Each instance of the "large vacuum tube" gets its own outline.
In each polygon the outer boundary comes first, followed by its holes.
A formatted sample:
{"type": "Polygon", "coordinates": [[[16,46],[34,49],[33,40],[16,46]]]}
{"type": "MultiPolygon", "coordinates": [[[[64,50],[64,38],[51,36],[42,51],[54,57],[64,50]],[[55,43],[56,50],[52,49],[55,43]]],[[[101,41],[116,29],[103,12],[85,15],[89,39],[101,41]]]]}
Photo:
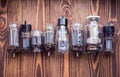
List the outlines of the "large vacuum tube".
{"type": "Polygon", "coordinates": [[[27,52],[31,51],[31,25],[26,23],[26,20],[24,25],[23,23],[20,28],[20,40],[21,48],[22,50],[27,52]]]}
{"type": "Polygon", "coordinates": [[[101,52],[102,50],[102,26],[99,24],[98,23],[99,18],[100,20],[100,16],[89,16],[86,18],[90,21],[89,22],[87,26],[87,34],[86,45],[86,49],[87,53],[91,53],[96,54],[97,52],[101,52]]]}
{"type": "Polygon", "coordinates": [[[35,30],[31,32],[31,36],[32,40],[31,39],[32,51],[35,52],[41,52],[43,50],[43,46],[42,33],[40,30],[35,30]]]}
{"type": "Polygon", "coordinates": [[[49,57],[51,52],[52,53],[54,51],[55,47],[55,33],[54,26],[51,24],[47,25],[46,24],[44,35],[44,46],[45,50],[48,55],[49,57]]]}
{"type": "Polygon", "coordinates": [[[104,37],[104,48],[106,53],[113,53],[113,38],[112,40],[114,33],[114,28],[113,24],[109,22],[108,24],[107,22],[107,25],[103,27],[104,37]]]}
{"type": "Polygon", "coordinates": [[[83,26],[81,24],[77,23],[76,23],[74,24],[73,24],[71,29],[72,43],[72,50],[75,54],[76,53],[77,58],[81,52],[82,54],[83,50],[83,26]]]}
{"type": "Polygon", "coordinates": [[[17,54],[19,51],[19,33],[17,24],[13,23],[11,23],[9,24],[8,33],[8,52],[12,53],[13,55],[14,58],[16,53],[17,54]]]}
{"type": "Polygon", "coordinates": [[[62,16],[58,21],[58,26],[56,34],[57,47],[57,51],[62,53],[70,51],[69,50],[69,35],[67,25],[68,27],[67,18],[66,20],[64,16],[62,16]]]}

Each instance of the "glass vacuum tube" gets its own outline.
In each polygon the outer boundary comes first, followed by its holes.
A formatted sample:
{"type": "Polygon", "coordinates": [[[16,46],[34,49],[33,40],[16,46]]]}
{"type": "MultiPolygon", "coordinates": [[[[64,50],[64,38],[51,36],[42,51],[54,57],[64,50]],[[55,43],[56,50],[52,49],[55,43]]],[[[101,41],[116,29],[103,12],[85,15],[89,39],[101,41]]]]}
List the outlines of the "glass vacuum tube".
{"type": "Polygon", "coordinates": [[[21,41],[21,48],[22,50],[28,52],[26,51],[31,51],[31,25],[26,23],[26,22],[25,20],[25,24],[22,24],[20,30],[20,35],[21,39],[20,37],[21,41]]]}
{"type": "Polygon", "coordinates": [[[113,53],[113,42],[112,38],[114,34],[114,28],[113,24],[109,22],[108,24],[107,22],[107,25],[103,27],[104,37],[104,48],[106,53],[113,53]]]}
{"type": "Polygon", "coordinates": [[[13,57],[15,57],[15,54],[19,52],[19,35],[18,28],[17,24],[13,23],[11,23],[9,24],[8,33],[8,52],[9,52],[13,54],[13,57]]]}
{"type": "Polygon", "coordinates": [[[50,53],[54,51],[55,47],[55,41],[54,43],[55,39],[55,33],[54,26],[51,24],[50,24],[45,27],[44,40],[45,40],[44,43],[45,50],[47,53],[49,57],[50,55],[50,53]]]}
{"type": "Polygon", "coordinates": [[[68,52],[69,50],[69,35],[67,25],[68,25],[67,22],[67,18],[66,20],[64,16],[62,16],[58,21],[58,26],[57,30],[56,35],[57,46],[58,52],[65,53],[63,52],[68,52]]]}
{"type": "Polygon", "coordinates": [[[77,23],[76,23],[72,25],[71,33],[72,39],[72,51],[75,52],[77,57],[79,56],[79,54],[83,52],[83,26],[81,24],[77,23]]]}
{"type": "Polygon", "coordinates": [[[87,36],[86,45],[86,49],[87,53],[91,53],[96,54],[97,52],[101,52],[102,50],[102,26],[98,24],[98,20],[100,19],[100,16],[89,16],[86,18],[90,21],[89,22],[87,26],[87,36]]]}
{"type": "Polygon", "coordinates": [[[33,30],[35,31],[32,31],[31,35],[32,39],[32,43],[30,44],[32,44],[32,48],[33,52],[41,52],[43,48],[42,33],[42,32],[38,30],[33,30]]]}

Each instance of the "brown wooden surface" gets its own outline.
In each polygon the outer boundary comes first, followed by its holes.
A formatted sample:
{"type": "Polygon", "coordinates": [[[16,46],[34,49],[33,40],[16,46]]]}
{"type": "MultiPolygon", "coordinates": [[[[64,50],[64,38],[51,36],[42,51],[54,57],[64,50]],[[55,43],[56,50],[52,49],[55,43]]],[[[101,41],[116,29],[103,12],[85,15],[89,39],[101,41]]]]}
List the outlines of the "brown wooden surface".
{"type": "Polygon", "coordinates": [[[120,25],[119,27],[120,21],[120,0],[38,0],[0,0],[0,77],[120,77],[120,48],[120,25]],[[44,54],[28,53],[23,53],[18,55],[14,58],[11,57],[6,50],[7,46],[7,29],[8,25],[10,22],[14,22],[18,24],[18,25],[23,24],[25,20],[32,25],[33,30],[38,29],[44,31],[44,28],[46,24],[50,24],[52,23],[55,27],[57,24],[57,19],[62,15],[64,15],[67,19],[68,17],[69,25],[69,29],[72,24],[76,22],[79,22],[85,26],[87,21],[86,18],[89,15],[97,15],[101,16],[101,20],[100,23],[105,26],[106,22],[111,21],[115,22],[115,28],[116,30],[114,38],[114,49],[115,53],[114,55],[106,56],[102,54],[96,57],[89,55],[84,54],[77,58],[76,58],[72,52],[68,53],[63,54],[65,55],[59,54],[56,50],[49,58],[48,56],[44,54]]]}

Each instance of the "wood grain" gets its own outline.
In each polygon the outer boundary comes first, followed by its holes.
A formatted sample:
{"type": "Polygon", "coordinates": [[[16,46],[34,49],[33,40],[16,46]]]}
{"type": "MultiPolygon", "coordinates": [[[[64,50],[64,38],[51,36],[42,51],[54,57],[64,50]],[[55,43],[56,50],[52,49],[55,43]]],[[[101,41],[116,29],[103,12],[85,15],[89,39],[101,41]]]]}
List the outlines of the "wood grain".
{"type": "Polygon", "coordinates": [[[120,52],[119,54],[120,48],[120,38],[119,40],[120,34],[120,25],[119,27],[120,21],[120,14],[119,16],[120,10],[120,0],[0,0],[0,77],[120,77],[120,52]],[[114,54],[112,55],[107,56],[103,54],[96,56],[89,55],[85,53],[85,48],[83,52],[86,54],[82,54],[78,57],[75,57],[75,55],[70,49],[69,53],[61,54],[56,51],[58,50],[56,50],[52,53],[50,57],[49,57],[44,53],[23,53],[19,54],[14,58],[12,58],[10,54],[6,51],[7,49],[7,27],[10,22],[12,22],[17,23],[20,27],[20,24],[24,23],[25,20],[30,24],[32,25],[32,30],[34,30],[38,29],[44,32],[45,26],[45,25],[53,23],[52,24],[57,28],[58,18],[63,15],[67,18],[69,23],[68,22],[69,32],[71,29],[71,25],[78,22],[82,24],[85,28],[87,21],[86,17],[90,15],[97,15],[101,16],[100,23],[100,24],[104,26],[108,21],[112,21],[114,22],[115,30],[115,35],[113,39],[114,43],[114,54]]]}

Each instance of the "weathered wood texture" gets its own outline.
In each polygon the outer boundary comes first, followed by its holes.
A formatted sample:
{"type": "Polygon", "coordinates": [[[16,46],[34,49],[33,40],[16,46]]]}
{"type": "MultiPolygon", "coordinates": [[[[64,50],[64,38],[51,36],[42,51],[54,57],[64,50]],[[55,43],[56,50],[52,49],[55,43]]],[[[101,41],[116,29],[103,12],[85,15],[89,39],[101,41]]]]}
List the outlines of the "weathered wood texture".
{"type": "Polygon", "coordinates": [[[120,10],[120,0],[0,0],[0,77],[120,77],[120,52],[119,54],[120,48],[120,26],[119,28],[120,20],[120,14],[119,16],[120,10]],[[33,30],[36,29],[40,29],[43,31],[46,24],[50,24],[51,22],[55,27],[57,24],[57,19],[62,15],[64,15],[69,21],[69,29],[72,24],[76,22],[79,22],[85,26],[87,21],[86,18],[89,15],[97,15],[101,16],[101,21],[99,22],[103,25],[104,25],[109,21],[114,21],[116,30],[114,38],[114,48],[115,53],[114,55],[106,56],[101,54],[95,58],[93,56],[84,54],[77,58],[76,58],[72,52],[68,53],[66,53],[63,55],[58,54],[56,50],[55,53],[54,53],[49,57],[45,55],[32,53],[24,53],[20,54],[14,58],[11,57],[6,50],[7,46],[7,29],[8,25],[10,22],[14,22],[18,24],[18,25],[22,24],[25,20],[32,25],[33,30]]]}

